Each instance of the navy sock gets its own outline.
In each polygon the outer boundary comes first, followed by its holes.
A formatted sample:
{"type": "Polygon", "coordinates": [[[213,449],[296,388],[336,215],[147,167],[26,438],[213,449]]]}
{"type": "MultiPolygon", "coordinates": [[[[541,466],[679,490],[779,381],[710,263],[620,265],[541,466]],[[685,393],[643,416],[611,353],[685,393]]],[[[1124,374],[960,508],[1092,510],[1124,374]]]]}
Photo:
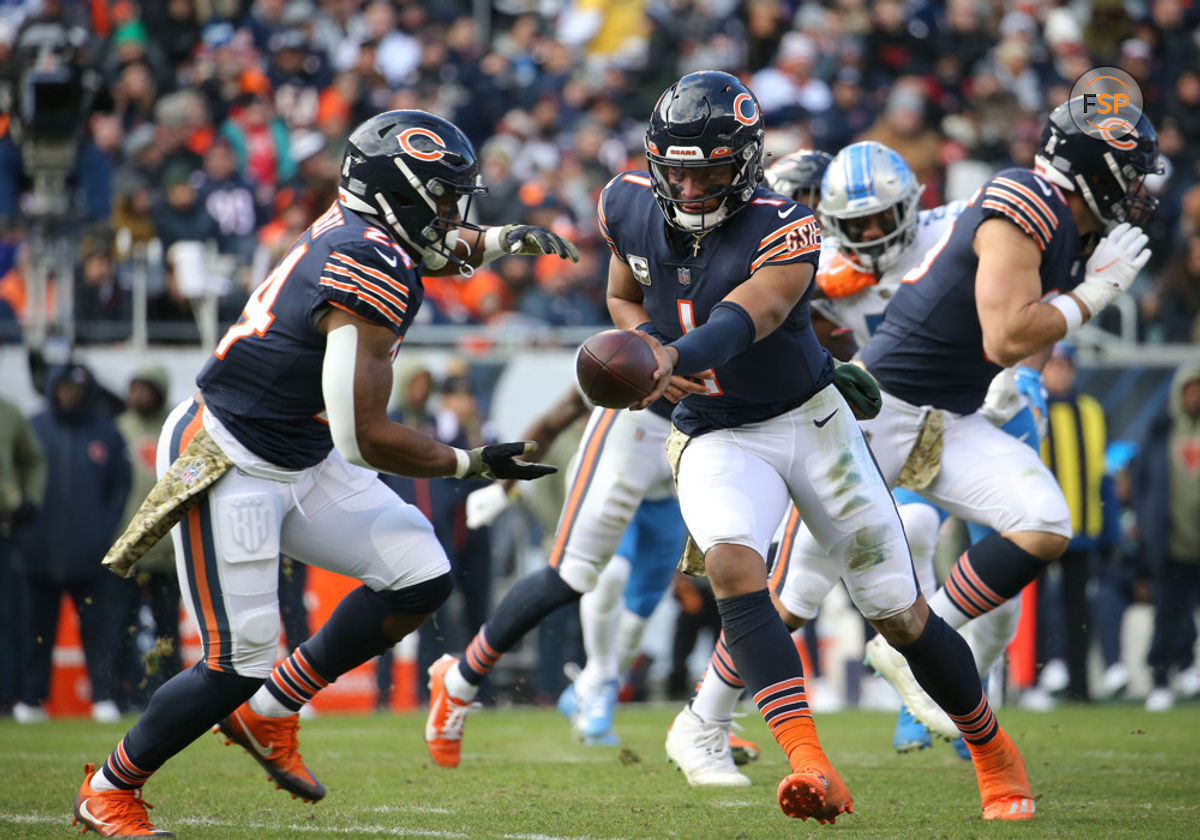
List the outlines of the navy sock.
{"type": "Polygon", "coordinates": [[[516,582],[469,645],[458,666],[460,673],[469,684],[479,685],[501,656],[517,644],[524,635],[550,613],[561,606],[578,600],[583,596],[564,582],[553,567],[547,566],[525,576],[516,582]]]}
{"type": "Polygon", "coordinates": [[[934,612],[930,611],[926,625],[920,637],[914,643],[896,648],[906,659],[917,681],[930,696],[955,721],[966,740],[976,744],[986,743],[995,736],[998,726],[986,699],[971,650],[963,638],[934,612]]]}
{"type": "Polygon", "coordinates": [[[102,769],[110,782],[121,789],[139,788],[154,771],[229,714],[252,695],[262,683],[261,678],[244,677],[231,672],[212,671],[201,662],[171,678],[155,692],[145,712],[111,754],[102,769]]]}
{"type": "Polygon", "coordinates": [[[716,600],[726,646],[740,677],[759,708],[774,737],[791,753],[783,733],[787,723],[801,717],[811,717],[805,693],[801,660],[791,636],[772,603],[766,588],[758,591],[716,600]]]}
{"type": "Polygon", "coordinates": [[[976,617],[990,611],[1016,595],[1044,569],[1047,563],[1022,549],[1009,539],[993,533],[970,547],[959,559],[945,583],[945,594],[956,608],[967,616],[976,617]]]}

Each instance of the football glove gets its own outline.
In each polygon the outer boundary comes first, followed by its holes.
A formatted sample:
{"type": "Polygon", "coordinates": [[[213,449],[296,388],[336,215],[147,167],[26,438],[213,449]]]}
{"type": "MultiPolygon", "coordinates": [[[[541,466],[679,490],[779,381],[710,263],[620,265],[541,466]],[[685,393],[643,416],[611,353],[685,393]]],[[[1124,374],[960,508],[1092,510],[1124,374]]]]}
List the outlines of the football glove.
{"type": "Polygon", "coordinates": [[[1093,317],[1128,289],[1137,275],[1150,259],[1151,251],[1146,246],[1148,238],[1141,228],[1127,223],[1121,223],[1099,241],[1085,268],[1085,279],[1070,292],[1087,310],[1089,317],[1093,317]]]}
{"type": "Polygon", "coordinates": [[[469,493],[466,499],[466,524],[468,529],[478,529],[491,524],[499,514],[509,506],[509,495],[500,484],[492,484],[469,493]]]}
{"type": "Polygon", "coordinates": [[[579,254],[575,244],[543,227],[517,224],[510,224],[501,228],[499,238],[500,247],[504,253],[518,255],[555,255],[578,263],[579,254]]]}
{"type": "Polygon", "coordinates": [[[833,383],[850,406],[857,420],[869,420],[877,416],[881,408],[882,402],[878,385],[873,376],[863,368],[854,363],[838,364],[834,371],[833,383]]]}
{"type": "Polygon", "coordinates": [[[531,480],[557,472],[557,466],[515,460],[517,456],[529,455],[537,450],[538,446],[533,440],[486,445],[465,451],[469,460],[465,469],[457,474],[457,478],[470,479],[531,480]]]}

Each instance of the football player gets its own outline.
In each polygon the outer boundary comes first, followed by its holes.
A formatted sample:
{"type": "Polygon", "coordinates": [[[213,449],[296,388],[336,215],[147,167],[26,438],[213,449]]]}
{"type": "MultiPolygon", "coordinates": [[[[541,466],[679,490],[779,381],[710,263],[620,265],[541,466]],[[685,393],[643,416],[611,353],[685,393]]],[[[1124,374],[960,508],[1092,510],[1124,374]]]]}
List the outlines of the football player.
{"type": "Polygon", "coordinates": [[[645,405],[667,392],[677,375],[700,377],[706,392],[683,396],[671,419],[675,428],[670,443],[683,517],[714,588],[729,656],[792,767],[776,794],[787,815],[829,821],[852,809],[851,796],[820,747],[806,699],[799,655],[770,598],[764,556],[790,500],[846,582],[853,601],[884,637],[902,647],[922,685],[956,717],[973,752],[986,819],[1032,811],[1032,801],[1021,755],[992,715],[965,641],[928,609],[917,587],[900,519],[851,410],[835,382],[845,380],[812,330],[807,313],[820,246],[820,228],[811,210],[760,187],[763,122],[754,95],[729,74],[707,71],[687,75],[665,92],[651,114],[645,147],[650,171],[620,174],[602,192],[600,217],[611,248],[608,305],[618,327],[642,330],[658,358],[657,384],[645,405]]]}
{"type": "MultiPolygon", "coordinates": [[[[987,182],[918,264],[904,276],[881,324],[862,350],[861,359],[881,384],[884,405],[878,417],[863,424],[888,484],[905,484],[953,515],[988,526],[996,532],[971,546],[959,559],[942,589],[931,598],[930,608],[955,629],[1007,602],[1063,552],[1070,536],[1070,517],[1062,492],[1036,452],[991,424],[980,411],[991,382],[1003,368],[1051,347],[1126,291],[1151,256],[1140,226],[1157,204],[1142,192],[1143,178],[1159,169],[1156,131],[1140,112],[1095,137],[1080,127],[1088,125],[1082,96],[1056,107],[1048,119],[1034,169],[1007,169],[987,182]]],[[[894,683],[912,712],[934,731],[942,723],[921,713],[937,707],[921,692],[902,656],[906,649],[891,639],[867,646],[873,666],[894,683]]],[[[821,551],[813,534],[800,534],[792,559],[811,569],[822,569],[821,551]]],[[[838,571],[829,565],[826,577],[834,579],[838,571]]]]}
{"type": "Polygon", "coordinates": [[[484,191],[473,146],[453,124],[423,111],[390,111],[357,126],[345,148],[339,197],[292,246],[248,301],[240,320],[225,334],[197,379],[198,392],[171,412],[158,443],[159,472],[175,492],[215,479],[172,532],[181,587],[204,646],[200,662],[165,683],[98,772],[88,763],[74,807],[76,821],[106,837],[170,837],[149,822],[140,789],[157,768],[214,725],[231,741],[245,748],[280,787],[309,801],[319,800],[326,791],[297,753],[298,712],[319,690],[412,632],[443,603],[451,588],[448,561],[427,520],[377,480],[377,470],[421,477],[534,479],[554,469],[513,459],[533,448],[524,442],[489,445],[465,452],[387,419],[394,356],[422,301],[421,273],[464,273],[504,253],[551,254],[576,260],[575,246],[543,228],[515,225],[483,229],[463,222],[470,197],[484,191]],[[273,669],[280,629],[276,585],[279,554],[361,580],[320,629],[273,669]]]}
{"type": "MultiPolygon", "coordinates": [[[[551,559],[562,579],[576,581],[571,591],[584,593],[578,596],[587,663],[559,698],[558,709],[571,720],[573,730],[586,744],[616,744],[612,728],[619,673],[636,652],[645,623],[670,582],[682,543],[683,528],[664,450],[671,402],[628,417],[611,409],[593,408],[573,386],[529,426],[525,435],[546,450],[561,431],[580,418],[591,414],[588,428],[571,463],[565,505],[551,559]],[[601,418],[611,425],[599,449],[595,448],[594,429],[601,418]],[[576,512],[567,520],[567,508],[573,506],[576,512]],[[592,468],[583,468],[589,458],[595,462],[592,468]]],[[[481,527],[490,523],[509,504],[511,482],[499,482],[471,493],[467,500],[467,527],[481,527]]],[[[509,599],[507,595],[489,622],[495,633],[476,640],[481,644],[501,638],[509,599]]],[[[549,579],[551,574],[542,569],[512,587],[522,598],[549,579]]],[[[553,598],[541,602],[520,635],[535,626],[556,604],[553,598]]],[[[460,740],[441,738],[450,742],[449,751],[440,748],[433,756],[452,761],[460,740]]]]}
{"type": "MultiPolygon", "coordinates": [[[[907,164],[892,149],[871,140],[847,147],[822,168],[824,185],[817,213],[825,233],[812,306],[830,325],[828,336],[846,330],[855,346],[864,345],[883,318],[885,307],[900,285],[901,277],[914,267],[966,207],[967,201],[958,201],[929,210],[917,211],[921,188],[907,164]]],[[[814,617],[835,581],[807,571],[803,563],[788,563],[797,532],[795,512],[791,510],[780,527],[777,567],[771,572],[782,618],[795,631],[814,617]]],[[[922,592],[936,592],[933,557],[938,531],[945,514],[911,491],[898,487],[894,492],[922,592]]],[[[704,721],[730,720],[743,687],[720,641],[691,705],[692,712],[704,721]]],[[[1019,612],[1019,602],[972,625],[972,645],[982,677],[1011,638],[1019,612]]],[[[712,784],[705,779],[721,777],[704,769],[715,754],[700,751],[674,734],[668,737],[668,749],[694,784],[712,784]]],[[[928,730],[904,707],[899,714],[893,744],[900,752],[932,745],[928,730]]],[[[1006,430],[1036,447],[1038,438],[1031,414],[1027,408],[1017,418],[1005,412],[1006,430]]],[[[961,756],[969,759],[967,748],[948,718],[946,722],[961,756]]],[[[792,185],[774,182],[769,168],[766,181],[779,191],[792,185]]],[[[780,160],[787,161],[813,154],[802,150],[780,160]]],[[[998,376],[996,382],[1011,386],[1011,377],[998,376]]],[[[723,757],[726,773],[732,769],[728,758],[723,757]]],[[[973,541],[984,535],[972,533],[973,541]]]]}

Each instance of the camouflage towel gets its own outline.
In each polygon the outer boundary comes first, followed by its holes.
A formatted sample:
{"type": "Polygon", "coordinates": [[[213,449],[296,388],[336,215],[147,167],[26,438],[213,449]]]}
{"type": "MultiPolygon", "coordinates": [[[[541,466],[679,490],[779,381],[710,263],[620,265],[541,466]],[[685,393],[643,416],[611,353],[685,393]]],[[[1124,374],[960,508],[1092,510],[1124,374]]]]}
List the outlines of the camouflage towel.
{"type": "MultiPolygon", "coordinates": [[[[681,557],[677,565],[677,569],[684,574],[695,577],[707,577],[703,555],[689,533],[681,557]]],[[[666,442],[666,450],[669,463],[677,486],[679,464],[684,450],[691,438],[673,426],[666,442]]]]}
{"type": "Polygon", "coordinates": [[[939,473],[943,446],[944,414],[940,409],[928,408],[921,422],[921,426],[913,447],[903,466],[897,481],[896,486],[916,491],[927,487],[939,473]]]}
{"type": "Polygon", "coordinates": [[[205,429],[201,428],[163,476],[159,480],[135,514],[124,532],[110,549],[102,562],[113,573],[126,578],[134,576],[136,562],[154,545],[170,531],[199,500],[202,494],[233,466],[232,462],[211,438],[205,429]]]}

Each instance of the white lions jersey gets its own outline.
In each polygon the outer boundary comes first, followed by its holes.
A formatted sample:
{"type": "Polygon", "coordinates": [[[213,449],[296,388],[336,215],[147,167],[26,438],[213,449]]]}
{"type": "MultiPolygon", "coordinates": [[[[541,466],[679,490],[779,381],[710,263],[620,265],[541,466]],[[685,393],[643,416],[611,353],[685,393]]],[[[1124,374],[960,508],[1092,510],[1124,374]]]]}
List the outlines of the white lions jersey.
{"type": "Polygon", "coordinates": [[[816,281],[827,296],[811,300],[811,306],[823,316],[838,325],[850,329],[858,346],[863,346],[883,319],[884,310],[898,288],[902,277],[918,263],[967,206],[967,200],[959,200],[918,213],[917,233],[912,245],[901,255],[900,259],[879,278],[864,269],[839,250],[837,240],[829,236],[823,241],[816,281]]]}

